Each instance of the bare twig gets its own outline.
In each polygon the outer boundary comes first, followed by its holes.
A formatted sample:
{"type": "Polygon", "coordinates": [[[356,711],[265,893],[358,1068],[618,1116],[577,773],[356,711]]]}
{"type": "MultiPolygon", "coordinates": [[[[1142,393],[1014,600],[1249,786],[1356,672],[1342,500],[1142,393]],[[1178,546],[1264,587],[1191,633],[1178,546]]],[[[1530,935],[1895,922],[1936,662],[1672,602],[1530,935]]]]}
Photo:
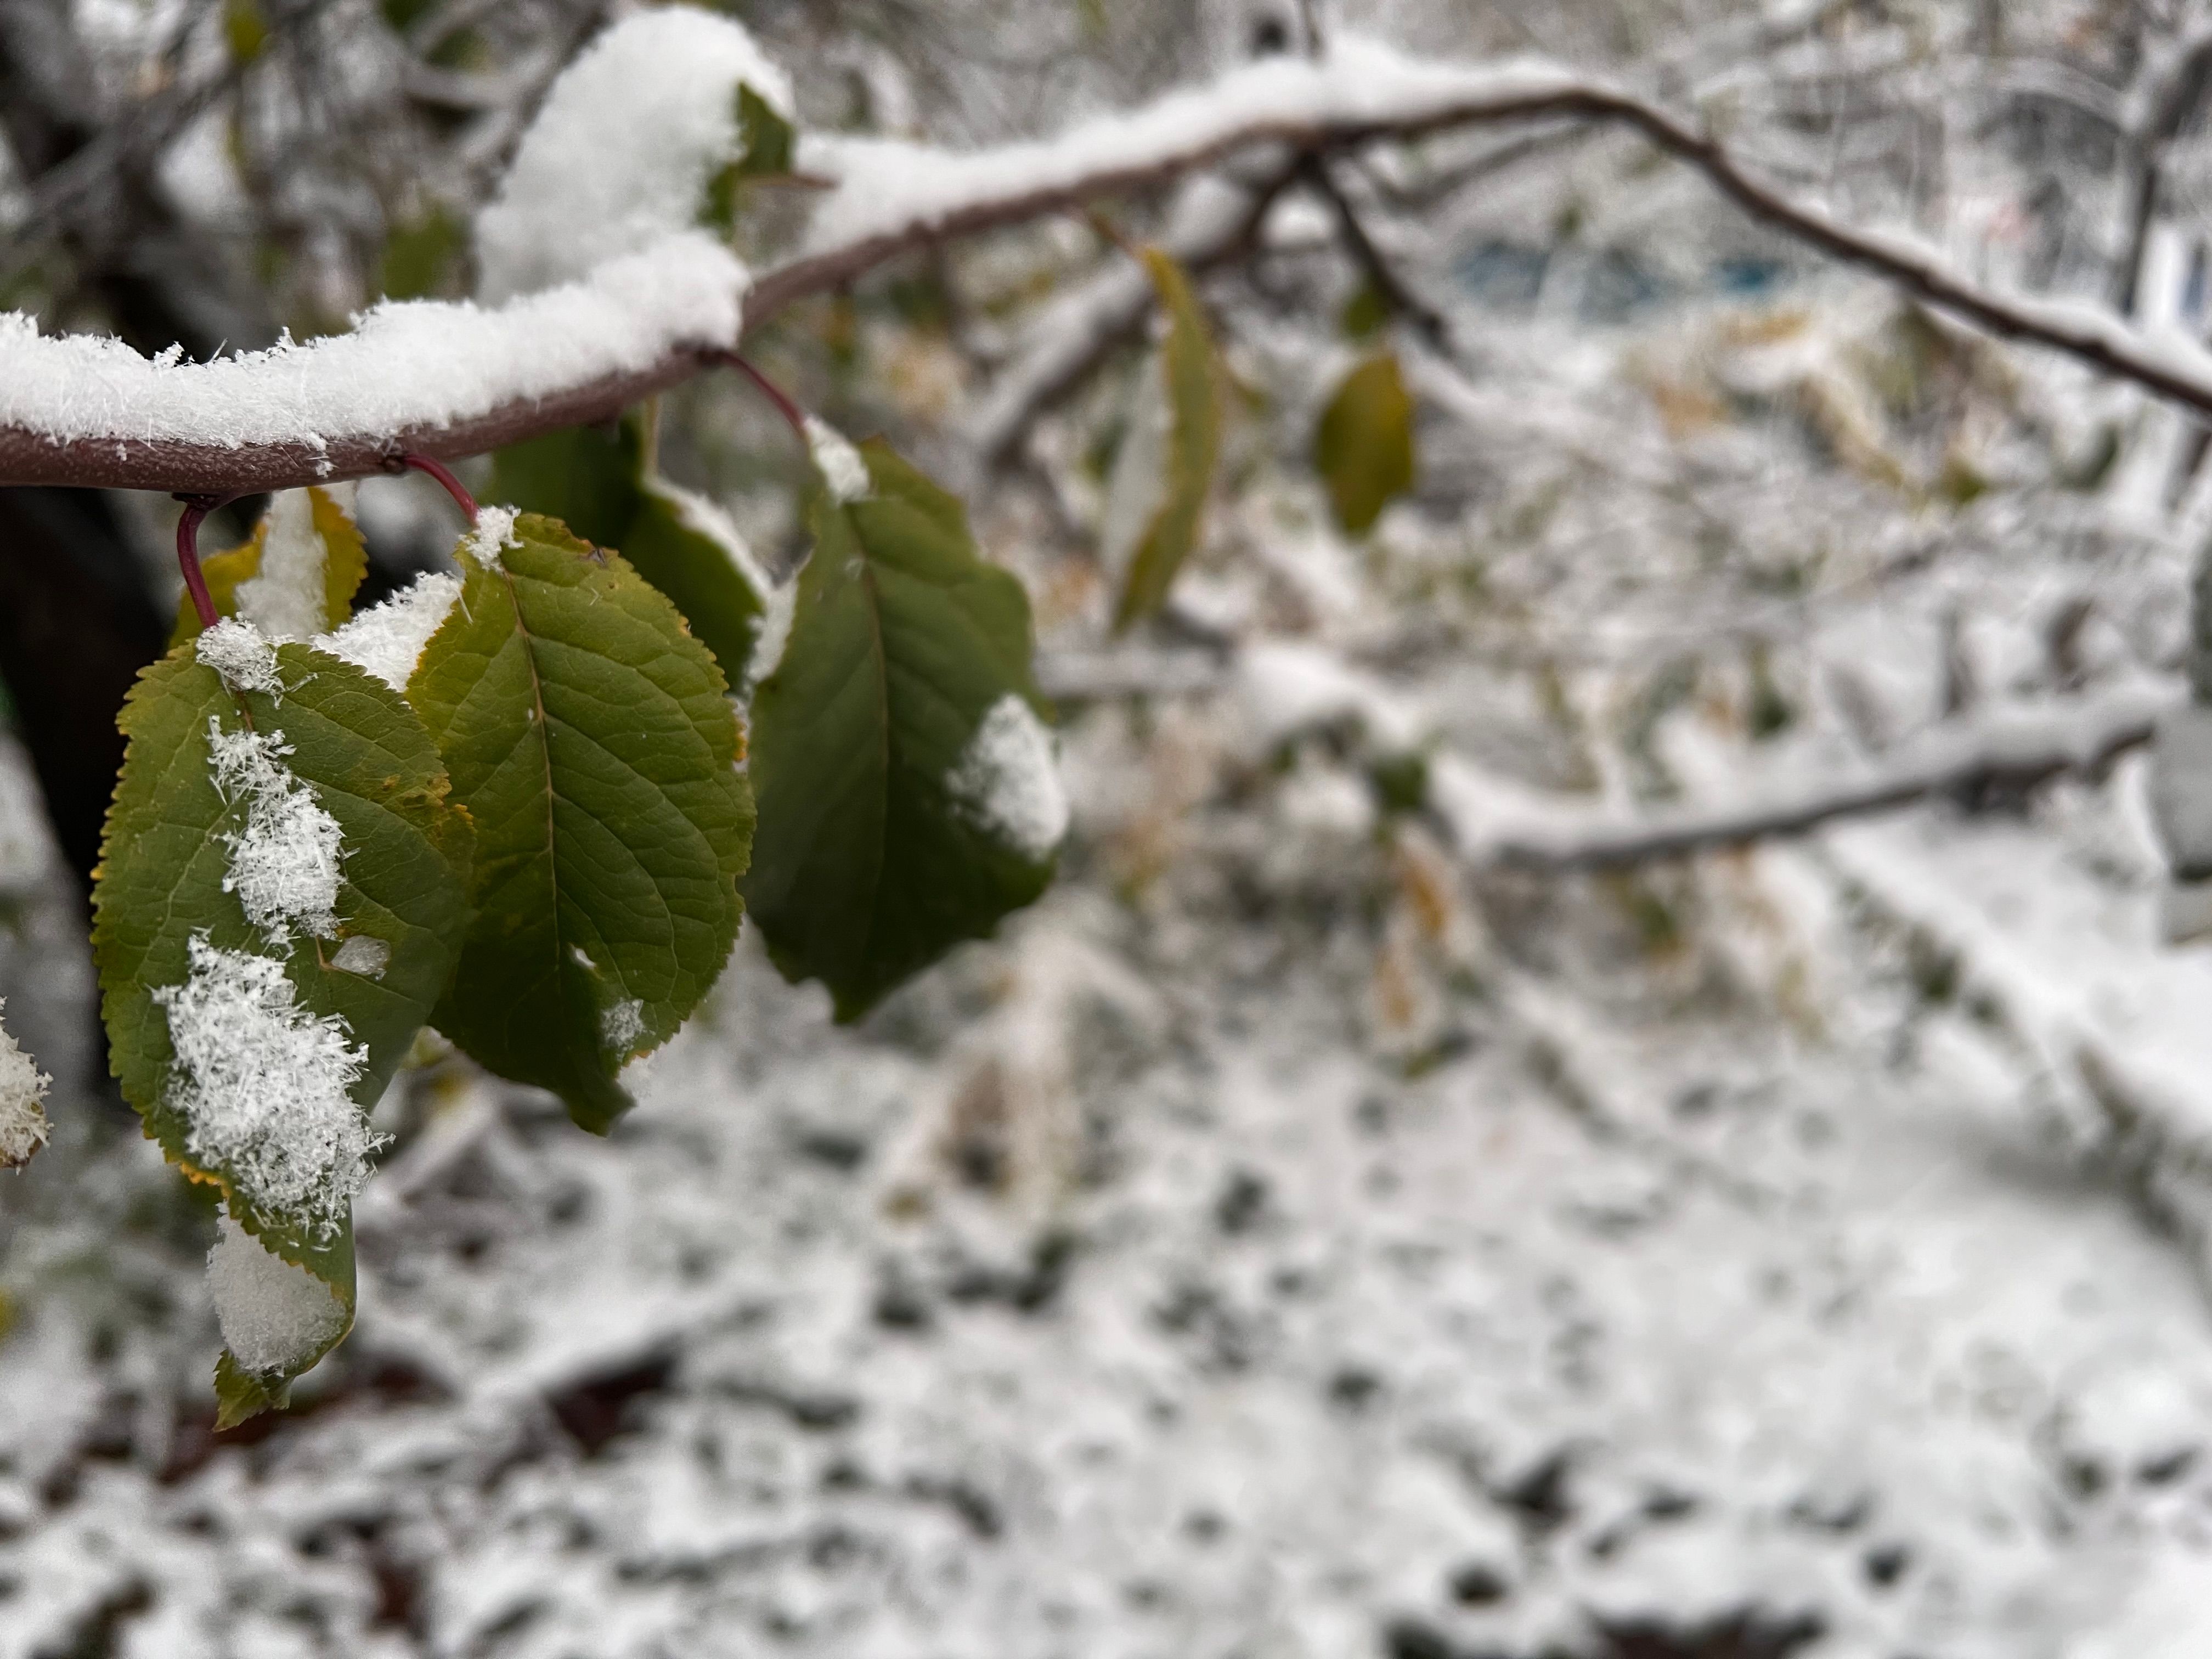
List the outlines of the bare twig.
{"type": "Polygon", "coordinates": [[[1880,767],[1723,808],[1690,808],[1628,820],[1587,815],[1490,814],[1484,811],[1474,781],[1445,775],[1440,779],[1440,805],[1464,856],[1475,866],[1558,872],[1619,868],[1808,833],[1826,824],[1936,797],[2014,796],[2065,775],[2100,775],[2120,756],[2150,741],[2159,715],[2175,702],[2173,693],[2136,691],[2117,694],[2057,713],[1964,721],[1958,731],[1941,730],[1880,767]]]}

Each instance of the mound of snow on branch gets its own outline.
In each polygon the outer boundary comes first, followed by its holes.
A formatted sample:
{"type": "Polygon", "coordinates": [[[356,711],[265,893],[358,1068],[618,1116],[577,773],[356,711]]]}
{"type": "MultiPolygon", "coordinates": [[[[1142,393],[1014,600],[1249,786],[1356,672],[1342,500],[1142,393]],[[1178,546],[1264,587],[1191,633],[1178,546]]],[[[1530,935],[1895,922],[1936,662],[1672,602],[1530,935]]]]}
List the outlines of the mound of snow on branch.
{"type": "Polygon", "coordinates": [[[722,167],[743,155],[745,142],[738,117],[738,88],[746,85],[789,121],[793,107],[789,82],[738,23],[691,7],[672,6],[635,13],[607,31],[562,75],[522,142],[497,199],[480,215],[476,227],[481,295],[495,302],[583,276],[604,260],[637,251],[697,223],[709,182],[722,167]]]}

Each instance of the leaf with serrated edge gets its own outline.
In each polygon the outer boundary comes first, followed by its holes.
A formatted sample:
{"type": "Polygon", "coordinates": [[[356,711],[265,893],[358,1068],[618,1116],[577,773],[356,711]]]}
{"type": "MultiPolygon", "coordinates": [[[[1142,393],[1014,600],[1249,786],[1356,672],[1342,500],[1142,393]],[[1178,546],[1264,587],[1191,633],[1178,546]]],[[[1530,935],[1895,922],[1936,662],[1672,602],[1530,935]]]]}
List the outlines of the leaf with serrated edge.
{"type": "MultiPolygon", "coordinates": [[[[446,769],[419,720],[396,692],[356,667],[301,643],[274,647],[282,693],[234,692],[185,645],[148,670],[132,691],[120,720],[130,744],[108,821],[94,890],[94,942],[113,1068],[124,1091],[172,1163],[224,1190],[231,1214],[266,1248],[327,1284],[351,1316],[354,1273],[349,1223],[323,1232],[297,1218],[260,1209],[231,1170],[203,1163],[190,1150],[191,1125],[177,1103],[177,1068],[164,1000],[189,981],[194,939],[218,951],[278,959],[303,1015],[339,1021],[364,1058],[349,1097],[364,1113],[378,1099],[448,980],[465,926],[471,829],[450,799],[446,769]],[[228,733],[248,729],[287,746],[284,765],[340,829],[343,852],[332,938],[295,937],[275,945],[224,884],[247,808],[217,788],[210,767],[210,721],[228,733]]],[[[281,1395],[283,1377],[261,1377],[256,1385],[272,1400],[281,1395]]]]}
{"type": "MultiPolygon", "coordinates": [[[[352,601],[368,571],[365,542],[355,521],[335,496],[321,488],[310,486],[305,493],[309,501],[313,531],[324,549],[324,615],[318,633],[340,626],[350,616],[352,601]]],[[[273,512],[265,512],[247,542],[202,560],[203,573],[219,616],[240,614],[239,588],[258,575],[273,520],[273,512]]],[[[182,596],[171,640],[173,646],[197,637],[202,627],[189,595],[182,596]]]]}
{"type": "Polygon", "coordinates": [[[612,433],[600,428],[574,428],[510,447],[496,454],[491,493],[499,501],[563,520],[575,535],[621,553],[639,574],[669,598],[732,684],[744,678],[765,611],[768,583],[732,530],[722,523],[712,506],[658,477],[651,466],[645,416],[632,410],[612,433]]]}
{"type": "Polygon", "coordinates": [[[1115,627],[1119,631],[1159,611],[1179,570],[1197,543],[1219,452],[1221,399],[1218,368],[1207,325],[1187,275],[1172,258],[1158,249],[1146,249],[1143,258],[1169,321],[1167,336],[1144,372],[1159,377],[1170,421],[1163,459],[1166,471],[1152,516],[1130,555],[1116,611],[1115,627]]]}
{"type": "Polygon", "coordinates": [[[1415,471],[1412,406],[1395,353],[1385,353],[1366,359],[1350,372],[1326,408],[1316,431],[1313,463],[1328,489],[1336,520],[1346,533],[1358,536],[1370,529],[1389,501],[1412,487],[1415,471]]]}
{"type": "Polygon", "coordinates": [[[1051,880],[1055,855],[1014,848],[963,807],[951,782],[988,715],[1008,698],[1042,713],[1031,677],[1032,637],[1027,599],[1018,580],[978,556],[960,504],[878,441],[861,447],[872,492],[846,502],[825,490],[811,507],[815,548],[799,580],[791,635],[778,665],[755,692],[751,772],[763,816],[746,899],[777,963],[789,978],[819,977],[831,991],[840,1019],[851,1020],[961,940],[988,936],[1004,915],[1036,899],[1051,880]]]}
{"type": "Polygon", "coordinates": [[[580,1126],[604,1133],[631,1103],[617,1079],[623,1065],[672,1036],[718,976],[736,935],[741,908],[735,884],[748,860],[753,819],[735,717],[721,673],[667,600],[620,558],[580,541],[553,519],[525,514],[492,564],[465,552],[463,595],[427,648],[408,687],[478,829],[473,922],[451,991],[432,1018],[439,1030],[494,1073],[559,1093],[580,1126]]]}

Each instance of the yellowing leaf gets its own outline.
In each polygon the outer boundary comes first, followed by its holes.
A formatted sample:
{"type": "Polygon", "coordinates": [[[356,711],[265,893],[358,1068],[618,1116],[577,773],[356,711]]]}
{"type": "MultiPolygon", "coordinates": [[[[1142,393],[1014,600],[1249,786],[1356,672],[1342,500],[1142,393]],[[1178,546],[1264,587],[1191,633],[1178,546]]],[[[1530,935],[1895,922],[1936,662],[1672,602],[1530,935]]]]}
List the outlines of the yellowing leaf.
{"type": "Polygon", "coordinates": [[[1140,385],[1138,410],[1116,467],[1102,553],[1109,567],[1123,569],[1115,626],[1118,631],[1159,611],[1179,570],[1197,543],[1218,459],[1221,426],[1220,375],[1210,334],[1187,275],[1174,259],[1158,249],[1146,249],[1142,256],[1169,321],[1167,336],[1144,370],[1149,383],[1140,385]]]}
{"type": "MultiPolygon", "coordinates": [[[[248,542],[202,560],[203,572],[220,616],[244,615],[270,637],[308,638],[343,624],[349,617],[353,598],[367,573],[365,543],[349,514],[333,494],[319,487],[276,495],[248,542]]],[[[196,638],[202,629],[188,595],[181,599],[171,646],[196,638]]]]}
{"type": "Polygon", "coordinates": [[[1395,353],[1383,353],[1364,361],[1347,375],[1322,414],[1314,441],[1314,465],[1328,487],[1337,521],[1348,535],[1362,535],[1370,529],[1388,501],[1411,487],[1415,471],[1412,406],[1395,353]]]}

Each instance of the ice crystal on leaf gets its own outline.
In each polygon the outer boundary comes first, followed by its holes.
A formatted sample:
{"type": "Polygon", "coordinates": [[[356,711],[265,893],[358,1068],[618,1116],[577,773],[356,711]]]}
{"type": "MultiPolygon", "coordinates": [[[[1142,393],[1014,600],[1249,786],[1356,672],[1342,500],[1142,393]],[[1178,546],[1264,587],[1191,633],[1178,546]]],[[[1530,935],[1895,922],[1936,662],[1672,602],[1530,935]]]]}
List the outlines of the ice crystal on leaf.
{"type": "Polygon", "coordinates": [[[6,1029],[0,1027],[0,1168],[18,1168],[26,1163],[46,1141],[49,1127],[41,1103],[51,1079],[40,1073],[31,1057],[23,1052],[6,1029]]]}
{"type": "Polygon", "coordinates": [[[218,948],[197,936],[191,941],[189,979],[152,994],[167,1015],[174,1064],[168,1086],[169,1104],[186,1121],[186,1152],[200,1166],[222,1171],[254,1209],[324,1239],[334,1236],[369,1173],[369,1158],[382,1143],[348,1093],[368,1061],[343,1020],[304,1009],[281,960],[218,948]]]}
{"type": "Polygon", "coordinates": [[[220,1218],[218,1237],[207,1258],[208,1282],[225,1345],[241,1367],[259,1374],[297,1372],[325,1349],[343,1332],[349,1317],[345,1306],[331,1287],[306,1269],[272,1253],[227,1214],[220,1218]]]}
{"type": "Polygon", "coordinates": [[[238,896],[249,921],[262,929],[271,944],[280,945],[294,933],[329,939],[337,933],[335,911],[344,850],[340,826],[283,762],[291,751],[280,733],[222,730],[218,716],[209,717],[210,766],[216,786],[228,800],[245,802],[246,826],[228,837],[232,858],[222,885],[238,896]]]}

